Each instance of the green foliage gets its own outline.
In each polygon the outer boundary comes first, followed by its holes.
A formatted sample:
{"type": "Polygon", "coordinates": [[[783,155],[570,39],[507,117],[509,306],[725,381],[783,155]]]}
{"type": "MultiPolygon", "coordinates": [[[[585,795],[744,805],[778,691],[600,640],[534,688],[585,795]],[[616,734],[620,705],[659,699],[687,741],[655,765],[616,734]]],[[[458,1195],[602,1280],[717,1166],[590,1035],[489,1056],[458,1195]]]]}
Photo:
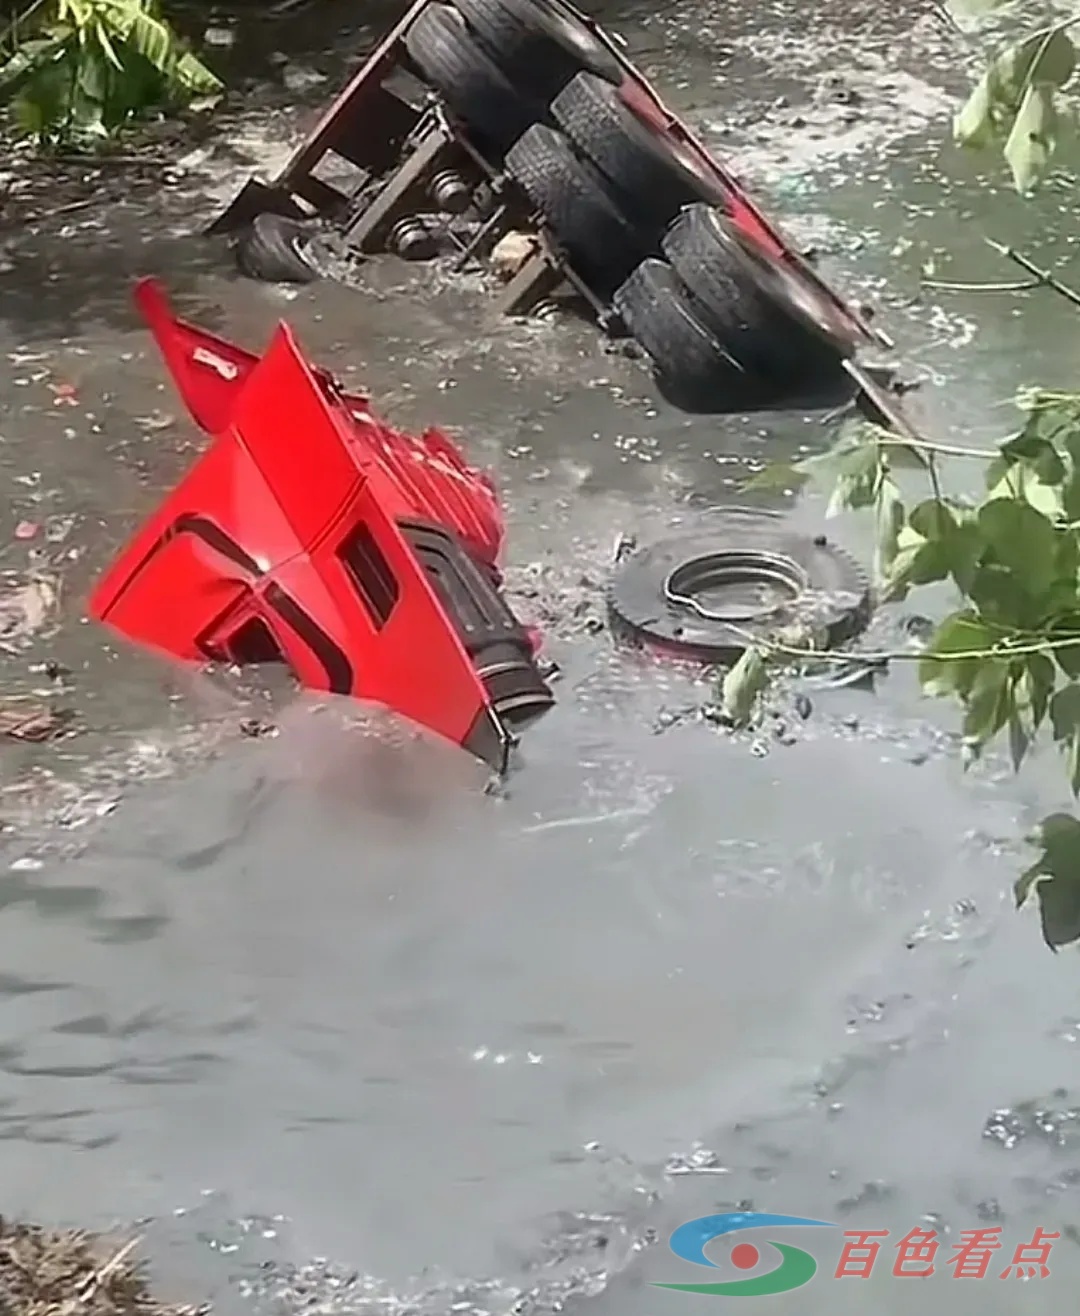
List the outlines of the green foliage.
{"type": "Polygon", "coordinates": [[[748,721],[757,698],[765,686],[767,675],[765,655],[757,647],[751,646],[745,650],[739,659],[724,676],[721,687],[721,707],[725,716],[736,725],[741,725],[748,721]]]}
{"type": "Polygon", "coordinates": [[[1022,907],[1034,888],[1038,894],[1044,940],[1053,951],[1080,939],[1080,821],[1068,814],[1053,814],[1042,821],[1037,839],[1041,851],[1038,860],[1016,881],[1015,892],[1017,908],[1022,907]]]}
{"type": "MultiPolygon", "coordinates": [[[[999,51],[971,92],[954,121],[954,138],[963,145],[980,149],[993,146],[1001,149],[1018,192],[1030,192],[1046,172],[1059,139],[1059,93],[1071,83],[1077,65],[1076,50],[1068,32],[1076,19],[1072,18],[1042,27],[999,51]]],[[[1001,0],[951,0],[950,7],[958,16],[979,18],[991,15],[1003,7],[1001,0]]]]}
{"type": "MultiPolygon", "coordinates": [[[[926,695],[953,698],[960,707],[968,762],[976,761],[993,741],[1005,740],[1015,770],[1019,770],[1037,742],[1047,738],[1060,752],[1072,794],[1080,797],[1080,395],[1027,389],[1016,399],[1023,418],[1018,432],[991,451],[909,441],[865,422],[848,427],[830,450],[792,467],[774,469],[751,484],[798,483],[822,474],[831,481],[830,516],[845,508],[873,511],[877,530],[878,599],[900,601],[916,586],[947,582],[960,605],[940,622],[918,661],[918,679],[926,695]],[[973,458],[985,463],[985,490],[978,500],[956,498],[943,493],[937,465],[942,456],[973,458]],[[902,466],[920,471],[928,495],[908,505],[895,478],[902,466]]],[[[1046,940],[1053,948],[1080,939],[1080,820],[1057,814],[1043,825],[1041,857],[1016,885],[1018,903],[1037,892],[1046,940]]],[[[737,722],[746,718],[768,675],[764,660],[807,658],[810,651],[776,640],[756,647],[726,676],[723,706],[737,722]]]]}
{"type": "Polygon", "coordinates": [[[7,104],[19,129],[44,145],[105,139],[148,110],[175,106],[220,91],[220,82],[181,42],[162,16],[158,0],[39,0],[13,25],[0,54],[0,96],[0,104],[7,104]]]}

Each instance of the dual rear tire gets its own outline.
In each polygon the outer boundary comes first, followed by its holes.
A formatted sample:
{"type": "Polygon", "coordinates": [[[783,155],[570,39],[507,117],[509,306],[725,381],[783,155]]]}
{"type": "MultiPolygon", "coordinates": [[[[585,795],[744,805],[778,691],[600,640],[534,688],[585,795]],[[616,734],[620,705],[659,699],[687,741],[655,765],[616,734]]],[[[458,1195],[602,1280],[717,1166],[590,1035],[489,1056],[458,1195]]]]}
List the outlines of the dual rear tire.
{"type": "Polygon", "coordinates": [[[570,269],[601,303],[611,305],[628,333],[647,351],[661,395],[683,410],[704,413],[837,404],[854,391],[842,362],[853,352],[854,338],[841,313],[790,268],[761,251],[727,222],[723,188],[692,150],[635,114],[618,94],[622,68],[607,47],[554,0],[455,0],[423,10],[405,38],[414,67],[519,189],[561,251],[570,269]]]}
{"type": "MultiPolygon", "coordinates": [[[[839,311],[791,268],[761,250],[728,222],[723,187],[699,157],[676,136],[639,118],[618,94],[624,67],[604,42],[557,0],[454,0],[423,8],[404,36],[407,60],[494,168],[505,171],[562,253],[568,267],[600,303],[612,307],[624,327],[648,354],[659,391],[682,410],[707,413],[835,404],[853,392],[843,364],[855,346],[850,327],[839,311]]],[[[305,263],[293,234],[253,234],[240,266],[257,277],[305,278],[305,263]],[[272,235],[274,252],[263,250],[272,235]]]]}

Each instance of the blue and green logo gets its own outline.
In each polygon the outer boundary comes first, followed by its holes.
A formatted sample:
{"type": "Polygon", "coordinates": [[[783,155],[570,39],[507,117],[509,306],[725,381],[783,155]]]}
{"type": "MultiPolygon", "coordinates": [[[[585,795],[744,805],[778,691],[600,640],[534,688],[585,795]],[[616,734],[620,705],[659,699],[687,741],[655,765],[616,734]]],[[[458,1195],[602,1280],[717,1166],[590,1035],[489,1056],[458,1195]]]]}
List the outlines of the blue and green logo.
{"type": "MultiPolygon", "coordinates": [[[[764,1227],[837,1227],[832,1223],[798,1217],[750,1212],[709,1215],[689,1221],[674,1231],[669,1240],[669,1247],[675,1255],[696,1265],[717,1268],[716,1264],[705,1256],[705,1247],[717,1238],[739,1231],[764,1227]]],[[[781,1255],[781,1264],[766,1273],[744,1279],[710,1283],[658,1283],[653,1286],[686,1292],[717,1296],[764,1296],[790,1291],[803,1286],[813,1278],[817,1270],[817,1261],[811,1254],[797,1247],[770,1240],[769,1245],[781,1255]]],[[[762,1260],[759,1250],[753,1243],[741,1242],[732,1247],[729,1257],[731,1264],[741,1270],[751,1270],[762,1260]]]]}

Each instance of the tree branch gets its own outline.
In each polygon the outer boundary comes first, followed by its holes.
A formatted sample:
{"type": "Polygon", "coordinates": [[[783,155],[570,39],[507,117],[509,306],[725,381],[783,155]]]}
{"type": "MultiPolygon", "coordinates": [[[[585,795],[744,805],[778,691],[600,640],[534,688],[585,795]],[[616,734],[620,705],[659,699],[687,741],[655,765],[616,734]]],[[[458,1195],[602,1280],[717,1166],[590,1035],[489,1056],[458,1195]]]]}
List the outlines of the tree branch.
{"type": "Polygon", "coordinates": [[[1048,271],[1036,265],[1027,257],[1010,246],[1000,243],[986,236],[983,240],[993,249],[1022,268],[1033,277],[1037,284],[1045,286],[1062,296],[1080,308],[1080,293],[1066,285],[1048,271]]]}

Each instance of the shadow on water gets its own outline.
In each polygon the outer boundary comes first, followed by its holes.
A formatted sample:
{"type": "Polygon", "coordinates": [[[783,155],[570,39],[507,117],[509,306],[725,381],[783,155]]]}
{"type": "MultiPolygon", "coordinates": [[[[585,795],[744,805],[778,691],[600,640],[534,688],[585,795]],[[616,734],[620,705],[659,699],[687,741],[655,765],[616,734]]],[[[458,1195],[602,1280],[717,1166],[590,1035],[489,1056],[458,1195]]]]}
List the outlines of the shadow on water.
{"type": "Polygon", "coordinates": [[[118,217],[114,222],[120,232],[106,233],[109,220],[69,233],[58,243],[51,240],[22,243],[8,273],[0,273],[0,306],[11,330],[24,345],[97,333],[104,327],[121,334],[143,333],[145,327],[132,302],[132,286],[140,277],[155,276],[166,282],[178,313],[197,319],[209,329],[223,328],[223,316],[200,295],[200,285],[209,273],[227,279],[237,277],[225,266],[220,247],[186,237],[168,239],[151,227],[141,233],[118,217]]]}

